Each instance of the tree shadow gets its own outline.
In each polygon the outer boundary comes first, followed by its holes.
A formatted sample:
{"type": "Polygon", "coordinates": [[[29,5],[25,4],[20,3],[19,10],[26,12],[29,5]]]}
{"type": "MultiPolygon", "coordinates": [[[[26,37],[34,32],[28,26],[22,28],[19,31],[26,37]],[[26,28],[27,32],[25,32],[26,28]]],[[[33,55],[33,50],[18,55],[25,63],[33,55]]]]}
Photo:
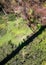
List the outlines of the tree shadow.
{"type": "Polygon", "coordinates": [[[46,26],[42,26],[39,30],[40,31],[38,31],[27,39],[26,41],[21,43],[12,53],[5,58],[0,62],[0,65],[4,65],[10,60],[17,54],[18,54],[21,49],[25,46],[26,46],[35,39],[38,35],[42,33],[42,32],[46,27],[46,26]]]}

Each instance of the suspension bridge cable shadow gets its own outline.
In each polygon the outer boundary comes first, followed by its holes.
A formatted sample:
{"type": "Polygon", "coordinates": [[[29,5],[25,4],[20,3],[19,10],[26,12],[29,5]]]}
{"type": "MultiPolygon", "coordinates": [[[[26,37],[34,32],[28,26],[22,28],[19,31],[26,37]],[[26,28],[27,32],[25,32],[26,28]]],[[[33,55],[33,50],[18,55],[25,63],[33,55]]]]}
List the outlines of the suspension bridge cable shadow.
{"type": "Polygon", "coordinates": [[[46,27],[46,26],[42,26],[39,30],[40,31],[38,31],[27,39],[26,41],[21,44],[9,55],[0,62],[0,65],[4,65],[10,60],[17,54],[18,54],[21,49],[25,46],[26,46],[31,42],[35,39],[33,38],[36,38],[39,34],[43,33],[42,32],[46,27]]]}

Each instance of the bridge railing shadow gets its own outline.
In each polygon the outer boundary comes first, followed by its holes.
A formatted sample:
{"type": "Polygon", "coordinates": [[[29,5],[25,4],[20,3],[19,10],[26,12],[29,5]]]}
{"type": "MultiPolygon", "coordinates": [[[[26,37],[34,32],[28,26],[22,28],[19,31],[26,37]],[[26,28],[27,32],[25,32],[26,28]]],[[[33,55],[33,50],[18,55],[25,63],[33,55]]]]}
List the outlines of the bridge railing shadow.
{"type": "Polygon", "coordinates": [[[18,54],[21,49],[25,46],[26,46],[35,39],[38,35],[42,33],[42,32],[46,27],[46,26],[42,26],[39,30],[40,31],[38,31],[27,39],[24,43],[23,41],[22,44],[21,44],[9,55],[0,62],[0,65],[4,65],[10,60],[17,54],[18,54]]]}

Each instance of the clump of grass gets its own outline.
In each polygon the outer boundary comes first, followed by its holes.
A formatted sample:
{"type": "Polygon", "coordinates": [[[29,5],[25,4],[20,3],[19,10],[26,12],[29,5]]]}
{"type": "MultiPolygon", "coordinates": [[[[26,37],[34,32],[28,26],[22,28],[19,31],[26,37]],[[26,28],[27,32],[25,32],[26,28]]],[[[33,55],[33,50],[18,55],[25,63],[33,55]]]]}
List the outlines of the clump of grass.
{"type": "MultiPolygon", "coordinates": [[[[26,36],[32,33],[32,30],[27,26],[26,22],[27,23],[27,21],[24,20],[23,19],[22,17],[19,17],[19,18],[13,20],[11,20],[12,18],[11,18],[13,15],[8,15],[9,18],[6,17],[6,19],[5,19],[5,23],[0,24],[4,28],[4,24],[6,23],[6,30],[8,31],[6,32],[7,33],[0,38],[0,45],[3,45],[5,42],[7,42],[10,40],[13,42],[13,44],[16,44],[16,45],[19,44],[20,42],[23,41],[24,38],[26,38],[26,36]],[[10,17],[9,16],[10,16],[10,17]],[[10,19],[11,18],[11,19],[10,19]],[[9,19],[10,19],[10,20],[9,19]],[[3,26],[2,25],[3,25],[3,26]],[[28,30],[28,31],[27,30],[28,30]],[[19,40],[18,40],[19,39],[19,40]]],[[[13,18],[14,18],[14,17],[13,18]]],[[[3,18],[4,19],[4,18],[3,18]]],[[[2,32],[3,33],[3,32],[2,32]]]]}

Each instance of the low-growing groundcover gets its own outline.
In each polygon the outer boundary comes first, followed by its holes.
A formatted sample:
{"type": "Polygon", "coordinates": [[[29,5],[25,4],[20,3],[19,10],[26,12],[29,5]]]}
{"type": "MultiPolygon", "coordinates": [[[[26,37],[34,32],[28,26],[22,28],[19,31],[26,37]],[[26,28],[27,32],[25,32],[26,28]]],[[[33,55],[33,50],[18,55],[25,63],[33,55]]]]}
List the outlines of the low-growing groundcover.
{"type": "MultiPolygon", "coordinates": [[[[29,64],[34,65],[45,65],[46,63],[46,34],[45,36],[46,32],[46,28],[42,33],[43,34],[41,34],[37,37],[35,38],[33,42],[32,42],[27,46],[24,47],[19,53],[20,54],[18,54],[9,61],[6,65],[31,65],[29,64]]],[[[4,59],[2,58],[4,58],[14,50],[16,49],[14,48],[18,48],[13,44],[9,42],[11,41],[8,42],[11,44],[4,44],[4,46],[0,47],[0,61],[4,59]]]]}
{"type": "Polygon", "coordinates": [[[23,40],[24,38],[26,41],[26,37],[30,35],[35,32],[37,31],[35,30],[38,30],[41,26],[42,25],[38,24],[34,27],[34,30],[33,27],[29,27],[28,25],[28,21],[25,20],[21,17],[16,17],[16,15],[12,14],[7,15],[6,16],[4,15],[0,16],[0,46],[4,44],[5,43],[9,43],[7,42],[11,40],[12,42],[13,43],[17,45],[19,45],[19,42],[20,44],[23,40]]]}
{"type": "Polygon", "coordinates": [[[46,34],[45,36],[46,32],[46,28],[42,33],[43,34],[41,34],[32,41],[34,42],[32,42],[28,45],[23,48],[18,54],[9,61],[7,61],[9,62],[4,65],[46,65],[46,34]]]}
{"type": "MultiPolygon", "coordinates": [[[[0,16],[0,63],[6,56],[7,58],[7,55],[11,54],[11,52],[15,50],[17,47],[18,45],[19,47],[19,43],[20,45],[23,41],[24,43],[24,38],[26,41],[27,36],[31,35],[36,31],[32,30],[31,26],[30,29],[27,24],[29,22],[25,20],[21,17],[19,17],[17,18],[14,14],[14,18],[13,16],[14,19],[12,19],[12,17],[13,15],[9,15],[7,16],[0,16]]],[[[7,61],[9,62],[5,64],[8,65],[43,65],[44,64],[45,65],[46,63],[46,34],[45,36],[46,32],[46,28],[42,33],[43,34],[41,34],[32,41],[34,42],[32,42],[27,46],[26,46],[14,57],[9,61],[7,61]]],[[[42,26],[38,24],[36,27],[37,30],[42,26]]]]}
{"type": "MultiPolygon", "coordinates": [[[[23,20],[23,18],[20,17],[16,19],[12,20],[11,17],[9,16],[9,18],[8,17],[5,17],[3,18],[2,16],[0,21],[0,46],[3,45],[4,43],[7,43],[10,39],[14,44],[18,45],[19,43],[21,43],[22,40],[25,38],[26,38],[27,35],[31,34],[33,31],[27,26],[27,21],[23,20]],[[7,20],[7,18],[9,19],[7,20]],[[5,19],[6,18],[6,19],[5,19]]],[[[12,15],[13,16],[13,15],[12,15]]]]}
{"type": "Polygon", "coordinates": [[[21,42],[25,42],[23,40],[24,38],[26,41],[26,37],[34,32],[27,26],[27,21],[25,20],[21,17],[16,17],[16,15],[12,14],[8,15],[4,16],[6,15],[0,15],[0,62],[2,60],[16,48],[16,45],[17,47],[20,43],[21,45],[21,42]],[[7,54],[4,54],[5,53],[7,54]]]}
{"type": "MultiPolygon", "coordinates": [[[[10,55],[8,54],[11,54],[14,50],[15,52],[15,50],[17,47],[18,45],[20,48],[20,44],[22,44],[27,38],[28,40],[28,37],[32,35],[37,31],[40,29],[41,25],[46,25],[46,1],[44,0],[0,0],[0,62],[6,57],[10,55]]],[[[37,36],[32,42],[31,41],[29,45],[23,47],[18,54],[6,63],[5,65],[46,65],[46,28],[39,36],[38,34],[38,38],[37,36]]]]}

